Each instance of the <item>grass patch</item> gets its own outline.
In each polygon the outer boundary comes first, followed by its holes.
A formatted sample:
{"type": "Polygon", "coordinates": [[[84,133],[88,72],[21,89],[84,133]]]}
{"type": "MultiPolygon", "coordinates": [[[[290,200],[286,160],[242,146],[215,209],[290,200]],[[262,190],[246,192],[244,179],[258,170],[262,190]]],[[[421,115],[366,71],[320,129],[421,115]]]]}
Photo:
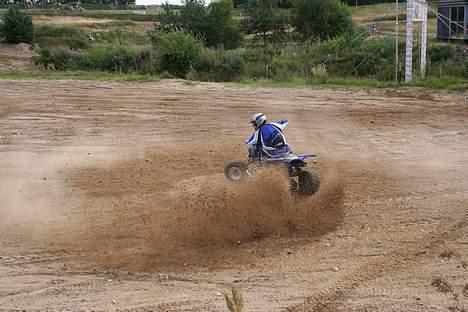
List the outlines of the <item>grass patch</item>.
{"type": "Polygon", "coordinates": [[[244,307],[244,300],[242,295],[239,289],[233,288],[232,287],[231,294],[230,296],[228,293],[225,293],[225,299],[227,307],[230,312],[242,312],[244,307]]]}
{"type": "Polygon", "coordinates": [[[464,91],[468,90],[468,80],[456,77],[444,76],[442,77],[434,77],[423,80],[419,80],[412,83],[413,86],[436,90],[445,90],[460,91],[464,91]]]}
{"type": "Polygon", "coordinates": [[[35,79],[52,80],[84,80],[107,81],[139,81],[143,82],[148,81],[159,81],[159,76],[132,73],[124,74],[117,74],[102,72],[74,71],[31,71],[29,72],[0,72],[0,79],[25,80],[35,79]]]}
{"type": "MultiPolygon", "coordinates": [[[[383,16],[391,15],[395,13],[395,3],[380,3],[382,4],[366,5],[361,5],[357,7],[351,5],[350,8],[352,13],[353,19],[360,21],[374,21],[376,17],[383,16]]],[[[400,12],[406,11],[406,7],[400,4],[400,12]]]]}
{"type": "Polygon", "coordinates": [[[395,82],[389,81],[381,81],[369,79],[347,78],[330,78],[325,80],[321,79],[311,79],[297,78],[286,81],[266,80],[267,79],[253,80],[249,79],[238,82],[228,83],[229,85],[240,86],[276,87],[302,87],[311,85],[316,86],[323,86],[350,87],[372,89],[377,89],[400,88],[404,89],[413,88],[420,88],[432,90],[464,91],[468,90],[468,81],[460,78],[452,77],[441,77],[439,78],[432,78],[425,80],[419,80],[409,84],[396,85],[395,82]]]}
{"type": "Polygon", "coordinates": [[[51,47],[58,46],[69,47],[73,49],[80,49],[88,47],[88,42],[86,33],[78,27],[62,26],[39,25],[34,28],[34,42],[38,44],[42,47],[51,47]]]}
{"type": "Polygon", "coordinates": [[[293,87],[316,86],[334,86],[341,87],[339,86],[375,89],[384,88],[396,88],[395,83],[391,82],[386,82],[374,80],[362,79],[333,78],[325,79],[327,80],[319,79],[313,79],[295,78],[287,81],[269,80],[264,79],[256,80],[251,80],[249,79],[240,81],[239,83],[230,83],[234,85],[247,86],[274,87],[283,87],[288,88],[293,87]]]}
{"type": "MultiPolygon", "coordinates": [[[[433,78],[426,80],[420,80],[408,85],[404,84],[396,86],[394,82],[385,82],[367,79],[358,79],[330,78],[325,81],[299,78],[286,81],[279,81],[262,79],[260,80],[243,80],[239,82],[229,82],[224,84],[232,86],[259,87],[279,87],[288,88],[314,86],[335,87],[350,87],[362,89],[419,89],[436,90],[459,91],[464,91],[468,90],[468,81],[459,78],[449,77],[444,77],[440,78],[433,78]]],[[[33,79],[56,80],[64,79],[81,80],[112,81],[138,81],[142,82],[149,81],[158,81],[163,77],[154,75],[131,73],[124,74],[120,73],[94,72],[83,71],[19,71],[15,72],[0,72],[0,79],[26,80],[33,79]]],[[[196,85],[196,82],[186,80],[185,85],[190,86],[196,85]]]]}
{"type": "MultiPolygon", "coordinates": [[[[95,39],[95,44],[113,44],[131,46],[150,46],[151,42],[145,32],[131,30],[126,28],[125,26],[114,26],[117,28],[106,30],[95,30],[85,29],[84,27],[72,26],[37,25],[34,29],[34,42],[38,44],[42,47],[68,47],[72,49],[83,49],[91,47],[88,41],[88,33],[91,33],[95,39]]],[[[117,25],[121,25],[117,20],[111,24],[117,25]]]]}

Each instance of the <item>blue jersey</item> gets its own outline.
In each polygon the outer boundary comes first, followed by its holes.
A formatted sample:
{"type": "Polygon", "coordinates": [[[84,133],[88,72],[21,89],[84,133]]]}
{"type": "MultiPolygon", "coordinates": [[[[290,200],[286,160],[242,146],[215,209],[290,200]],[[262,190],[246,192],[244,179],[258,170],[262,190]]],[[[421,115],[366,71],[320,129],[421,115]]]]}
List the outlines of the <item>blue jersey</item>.
{"type": "Polygon", "coordinates": [[[246,141],[247,147],[249,151],[249,154],[253,154],[257,156],[261,155],[270,158],[276,158],[280,157],[285,154],[290,154],[291,150],[289,146],[283,133],[283,129],[287,126],[287,120],[281,120],[281,121],[269,123],[263,125],[258,129],[254,133],[248,141],[246,141]]]}

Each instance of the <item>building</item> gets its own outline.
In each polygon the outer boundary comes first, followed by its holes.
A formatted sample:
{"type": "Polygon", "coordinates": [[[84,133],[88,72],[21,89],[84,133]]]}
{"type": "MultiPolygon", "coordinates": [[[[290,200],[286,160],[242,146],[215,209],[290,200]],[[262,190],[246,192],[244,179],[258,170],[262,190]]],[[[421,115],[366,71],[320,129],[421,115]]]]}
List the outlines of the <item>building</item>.
{"type": "Polygon", "coordinates": [[[437,37],[440,39],[463,39],[468,40],[468,33],[467,29],[468,23],[468,0],[439,0],[437,4],[438,17],[437,22],[437,37]]]}

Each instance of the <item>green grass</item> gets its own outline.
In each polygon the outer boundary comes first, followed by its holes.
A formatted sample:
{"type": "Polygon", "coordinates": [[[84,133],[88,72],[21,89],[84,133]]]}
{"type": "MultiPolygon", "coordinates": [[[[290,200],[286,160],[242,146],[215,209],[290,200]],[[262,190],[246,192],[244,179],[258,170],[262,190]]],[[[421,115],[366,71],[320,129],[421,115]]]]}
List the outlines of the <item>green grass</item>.
{"type": "MultiPolygon", "coordinates": [[[[233,82],[225,83],[226,85],[252,87],[281,87],[288,88],[314,86],[335,87],[346,87],[370,89],[393,89],[397,88],[406,89],[443,90],[450,91],[468,91],[468,80],[454,77],[442,77],[440,78],[431,78],[424,80],[417,80],[410,84],[395,85],[395,82],[386,82],[368,79],[334,78],[330,78],[325,81],[324,80],[300,79],[300,78],[287,81],[261,80],[243,80],[239,82],[233,82]]],[[[56,80],[64,79],[79,80],[114,81],[136,81],[140,82],[153,81],[159,81],[161,77],[157,76],[131,73],[127,74],[116,74],[101,72],[73,71],[59,71],[55,72],[49,71],[32,71],[30,72],[0,72],[0,79],[27,80],[33,79],[56,80]]],[[[187,81],[185,84],[189,86],[194,86],[197,82],[187,81]]]]}
{"type": "Polygon", "coordinates": [[[468,91],[468,80],[460,78],[454,77],[446,76],[444,77],[433,77],[423,80],[418,80],[412,83],[412,85],[417,87],[421,87],[434,90],[441,90],[464,91],[468,91]]]}
{"type": "Polygon", "coordinates": [[[33,79],[54,80],[85,80],[108,81],[158,81],[159,77],[157,76],[131,73],[125,74],[116,74],[101,72],[75,71],[71,72],[65,71],[59,71],[55,72],[49,71],[39,71],[21,72],[0,72],[0,79],[27,80],[33,79]]]}
{"type": "Polygon", "coordinates": [[[409,84],[396,85],[395,82],[387,81],[381,81],[369,79],[347,78],[330,78],[325,80],[321,79],[307,79],[299,78],[286,81],[262,80],[245,80],[235,83],[228,83],[229,85],[240,86],[276,87],[282,87],[289,88],[293,87],[318,86],[345,87],[361,88],[368,89],[409,88],[433,90],[464,91],[468,90],[468,80],[454,77],[442,77],[440,78],[432,78],[424,80],[417,80],[409,84]]]}
{"type": "Polygon", "coordinates": [[[37,25],[34,29],[34,43],[38,44],[42,47],[47,47],[60,46],[69,47],[74,49],[81,48],[86,48],[88,45],[87,34],[81,29],[77,27],[62,26],[42,25],[37,25]]]}

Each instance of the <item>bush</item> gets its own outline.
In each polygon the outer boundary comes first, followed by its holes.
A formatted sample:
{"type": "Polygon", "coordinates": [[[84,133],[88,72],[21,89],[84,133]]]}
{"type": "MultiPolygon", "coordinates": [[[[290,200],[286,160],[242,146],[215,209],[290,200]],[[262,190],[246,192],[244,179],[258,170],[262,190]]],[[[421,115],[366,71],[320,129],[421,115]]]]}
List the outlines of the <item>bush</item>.
{"type": "Polygon", "coordinates": [[[69,63],[71,56],[70,51],[62,49],[52,50],[48,48],[43,48],[38,51],[38,56],[34,58],[35,65],[40,65],[47,69],[65,70],[69,69],[69,63]]]}
{"type": "Polygon", "coordinates": [[[197,62],[199,61],[202,49],[202,44],[190,34],[183,31],[173,31],[175,32],[162,33],[153,38],[157,56],[158,56],[159,66],[160,71],[166,71],[178,77],[185,77],[188,72],[189,72],[190,68],[196,66],[197,62]]]}
{"type": "Polygon", "coordinates": [[[242,59],[243,57],[245,65],[244,68],[244,72],[245,76],[252,79],[256,79],[265,78],[269,77],[269,71],[270,65],[272,61],[276,54],[275,50],[270,46],[268,45],[263,47],[249,48],[244,50],[242,54],[242,59]]]}
{"type": "Polygon", "coordinates": [[[35,58],[35,63],[48,69],[63,70],[75,70],[98,71],[125,73],[131,72],[148,73],[154,73],[154,58],[152,53],[147,50],[138,51],[133,49],[112,46],[108,47],[96,47],[82,52],[78,52],[63,48],[55,49],[46,48],[39,50],[39,56],[35,58]]]}
{"type": "Polygon", "coordinates": [[[7,10],[2,19],[3,21],[2,32],[7,43],[17,44],[22,42],[25,43],[31,43],[33,39],[33,30],[32,17],[29,15],[22,12],[16,7],[12,7],[7,10]]]}
{"type": "Polygon", "coordinates": [[[444,44],[445,45],[439,44],[431,44],[428,48],[428,53],[430,60],[431,63],[439,63],[445,61],[449,59],[453,59],[455,55],[455,50],[453,46],[452,45],[444,44]]]}
{"type": "Polygon", "coordinates": [[[238,50],[230,50],[222,53],[215,67],[217,74],[217,80],[226,81],[239,80],[243,73],[244,67],[244,60],[242,57],[242,51],[238,50]]]}
{"type": "Polygon", "coordinates": [[[4,34],[3,25],[2,19],[0,19],[0,42],[2,42],[4,38],[4,34]]]}
{"type": "MultiPolygon", "coordinates": [[[[393,38],[386,37],[384,38],[370,38],[364,41],[358,46],[345,49],[329,66],[329,74],[336,76],[345,77],[351,75],[359,77],[371,77],[380,80],[388,81],[394,79],[394,73],[395,43],[393,38]]],[[[404,51],[402,48],[400,51],[404,51]]]]}

